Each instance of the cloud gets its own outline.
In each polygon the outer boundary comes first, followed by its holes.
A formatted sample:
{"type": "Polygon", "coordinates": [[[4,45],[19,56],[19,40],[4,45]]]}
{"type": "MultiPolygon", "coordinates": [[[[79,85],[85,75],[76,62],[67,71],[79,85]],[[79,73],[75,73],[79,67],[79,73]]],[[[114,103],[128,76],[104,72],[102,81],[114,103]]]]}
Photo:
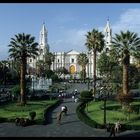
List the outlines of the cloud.
{"type": "Polygon", "coordinates": [[[114,24],[112,26],[113,33],[119,33],[121,30],[124,31],[128,30],[138,33],[140,26],[140,9],[129,9],[121,15],[119,19],[119,21],[118,21],[114,24]]]}
{"type": "MultiPolygon", "coordinates": [[[[92,29],[89,29],[84,26],[83,25],[83,29],[70,29],[65,32],[64,33],[62,38],[60,39],[64,41],[59,42],[61,41],[58,40],[55,42],[58,42],[54,45],[55,51],[68,51],[72,49],[74,49],[78,51],[86,51],[86,46],[84,45],[86,41],[86,39],[85,35],[88,34],[86,33],[92,29]]],[[[117,21],[111,25],[112,31],[114,36],[115,33],[119,33],[121,30],[124,31],[129,30],[138,33],[140,26],[140,9],[136,8],[138,9],[129,9],[121,14],[118,21],[117,21]]],[[[103,27],[98,27],[98,30],[102,32],[105,26],[101,26],[103,27]]]]}
{"type": "MultiPolygon", "coordinates": [[[[63,30],[63,34],[58,36],[58,38],[55,38],[55,42],[54,40],[51,40],[48,42],[50,46],[50,51],[57,52],[68,51],[72,49],[76,50],[80,52],[86,51],[86,45],[85,47],[86,38],[85,34],[86,35],[89,30],[90,32],[92,28],[88,27],[89,26],[85,23],[84,23],[82,28],[78,29],[79,28],[74,28],[70,29],[65,26],[69,24],[73,21],[78,20],[73,17],[69,15],[70,16],[66,16],[66,15],[64,16],[58,16],[55,18],[54,16],[56,22],[60,23],[64,23],[62,24],[58,25],[61,30],[61,33],[63,30]]],[[[128,30],[133,31],[139,34],[140,24],[140,9],[136,8],[134,9],[129,9],[122,13],[118,19],[118,21],[117,21],[112,24],[111,25],[113,36],[114,34],[115,33],[119,33],[121,30],[124,31],[128,30]]],[[[0,48],[1,58],[7,58],[8,56],[8,52],[7,54],[8,47],[5,47],[5,45],[0,45],[0,48]]],[[[103,30],[105,26],[104,25],[100,27],[98,27],[99,31],[103,31],[103,30]]],[[[110,24],[111,22],[111,17],[110,19],[110,24]]]]}
{"type": "Polygon", "coordinates": [[[68,51],[72,49],[76,50],[81,52],[86,50],[85,42],[86,40],[86,36],[84,36],[88,33],[86,32],[90,30],[88,29],[72,29],[70,31],[70,29],[66,31],[68,32],[64,32],[64,33],[61,39],[55,40],[57,41],[53,44],[52,42],[52,47],[50,47],[54,49],[51,51],[68,51]]]}

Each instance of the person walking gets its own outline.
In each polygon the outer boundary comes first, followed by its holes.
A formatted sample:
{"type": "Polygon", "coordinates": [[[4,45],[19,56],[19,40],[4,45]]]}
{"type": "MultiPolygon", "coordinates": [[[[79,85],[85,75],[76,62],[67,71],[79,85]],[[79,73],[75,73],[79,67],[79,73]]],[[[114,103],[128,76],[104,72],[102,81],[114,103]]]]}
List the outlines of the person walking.
{"type": "Polygon", "coordinates": [[[115,138],[115,126],[116,125],[112,124],[110,129],[110,133],[109,137],[111,137],[113,135],[115,138]]]}
{"type": "Polygon", "coordinates": [[[121,129],[121,125],[119,121],[115,123],[115,132],[118,133],[119,133],[120,129],[121,129]]]}
{"type": "Polygon", "coordinates": [[[62,112],[58,112],[57,115],[57,124],[61,125],[59,124],[61,124],[62,114],[64,112],[60,111],[62,112]]]}
{"type": "Polygon", "coordinates": [[[72,96],[72,102],[76,101],[75,100],[75,96],[73,94],[72,96]]]}
{"type": "Polygon", "coordinates": [[[67,114],[67,110],[68,112],[67,106],[63,106],[62,105],[61,110],[66,116],[67,114]]]}

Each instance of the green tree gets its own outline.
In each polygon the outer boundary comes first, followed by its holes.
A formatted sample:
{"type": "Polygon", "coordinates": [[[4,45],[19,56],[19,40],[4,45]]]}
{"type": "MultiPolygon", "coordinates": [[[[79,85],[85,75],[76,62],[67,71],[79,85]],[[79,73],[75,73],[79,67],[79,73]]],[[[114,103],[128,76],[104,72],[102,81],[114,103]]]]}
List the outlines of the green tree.
{"type": "Polygon", "coordinates": [[[81,101],[86,102],[91,101],[93,99],[92,94],[93,93],[87,90],[84,90],[80,92],[80,99],[81,101]]]}
{"type": "Polygon", "coordinates": [[[7,60],[4,60],[0,61],[0,70],[1,68],[0,72],[0,76],[1,78],[0,79],[1,83],[5,85],[6,87],[6,83],[8,78],[8,74],[10,70],[9,68],[9,64],[7,60]]]}
{"type": "Polygon", "coordinates": [[[138,47],[140,47],[140,39],[136,33],[128,31],[125,32],[121,31],[120,34],[115,34],[115,37],[114,37],[112,42],[113,46],[117,48],[119,53],[120,53],[120,56],[123,67],[123,81],[122,79],[123,87],[123,91],[122,89],[123,94],[128,94],[129,87],[128,86],[128,69],[130,62],[130,56],[133,55],[135,55],[133,54],[137,52],[135,51],[139,51],[138,47]]]}
{"type": "Polygon", "coordinates": [[[69,74],[68,70],[64,67],[61,67],[59,68],[55,71],[60,77],[62,74],[69,74]]]}
{"type": "Polygon", "coordinates": [[[36,62],[37,70],[37,74],[39,77],[45,74],[45,69],[46,65],[44,61],[43,60],[39,60],[36,62]]]}
{"type": "Polygon", "coordinates": [[[139,70],[140,72],[140,51],[138,51],[134,53],[135,63],[136,66],[139,70]]]}
{"type": "Polygon", "coordinates": [[[19,34],[15,35],[15,38],[11,38],[10,44],[8,46],[10,47],[9,52],[9,54],[10,58],[14,58],[14,60],[18,60],[20,63],[20,97],[21,95],[20,99],[20,103],[21,105],[25,105],[26,103],[26,81],[25,77],[27,68],[27,59],[28,57],[32,57],[35,58],[38,54],[38,47],[37,49],[38,44],[39,43],[35,42],[35,37],[33,37],[29,34],[27,34],[21,33],[23,34],[19,34]]]}
{"type": "Polygon", "coordinates": [[[11,60],[11,66],[12,72],[13,70],[19,79],[20,79],[20,61],[18,60],[11,60]]]}
{"type": "Polygon", "coordinates": [[[55,56],[52,54],[54,53],[48,52],[45,54],[45,61],[47,68],[45,69],[50,70],[51,68],[52,62],[54,62],[55,56]]]}
{"type": "Polygon", "coordinates": [[[138,69],[134,64],[130,64],[130,65],[128,69],[129,81],[129,87],[132,88],[138,88],[138,84],[140,77],[138,69]]]}
{"type": "Polygon", "coordinates": [[[45,74],[47,78],[51,78],[55,73],[51,70],[47,70],[45,73],[45,74]]]}
{"type": "Polygon", "coordinates": [[[105,42],[104,39],[104,35],[102,33],[95,29],[91,30],[93,31],[87,33],[86,38],[86,42],[85,44],[89,51],[92,50],[93,54],[93,76],[94,86],[93,90],[94,90],[93,92],[95,97],[96,91],[96,60],[97,52],[101,52],[103,50],[105,42]]]}
{"type": "Polygon", "coordinates": [[[86,66],[88,63],[88,59],[86,54],[84,53],[80,53],[77,57],[77,61],[80,66],[81,64],[82,70],[82,79],[85,80],[86,76],[86,66]]]}
{"type": "Polygon", "coordinates": [[[120,83],[121,85],[121,76],[122,70],[120,69],[120,65],[118,64],[118,60],[113,58],[116,57],[114,54],[112,54],[111,50],[108,55],[106,52],[101,53],[98,60],[97,61],[97,68],[100,73],[100,75],[106,78],[106,80],[107,78],[109,83],[110,81],[109,85],[110,83],[111,89],[115,92],[117,92],[117,88],[118,90],[120,83]]]}
{"type": "Polygon", "coordinates": [[[93,99],[92,94],[93,93],[87,90],[84,90],[80,92],[80,100],[85,103],[87,107],[87,112],[88,110],[88,102],[92,101],[93,99]]]}
{"type": "Polygon", "coordinates": [[[97,68],[100,73],[100,75],[102,75],[103,77],[103,75],[107,76],[107,74],[110,70],[110,64],[111,66],[110,61],[110,57],[104,52],[102,53],[101,53],[98,60],[97,61],[97,68]]]}

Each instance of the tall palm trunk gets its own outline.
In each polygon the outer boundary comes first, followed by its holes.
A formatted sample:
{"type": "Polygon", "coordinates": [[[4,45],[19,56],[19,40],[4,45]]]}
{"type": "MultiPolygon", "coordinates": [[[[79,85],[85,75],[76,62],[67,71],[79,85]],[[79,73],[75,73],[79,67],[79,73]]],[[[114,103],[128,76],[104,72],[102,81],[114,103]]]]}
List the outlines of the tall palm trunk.
{"type": "Polygon", "coordinates": [[[26,81],[25,77],[26,73],[26,59],[23,59],[22,62],[21,66],[20,69],[21,67],[21,72],[20,77],[21,75],[20,82],[20,86],[21,90],[20,93],[21,97],[20,100],[21,105],[25,105],[26,103],[26,92],[25,94],[26,90],[26,81]]]}
{"type": "Polygon", "coordinates": [[[83,69],[83,74],[84,82],[85,84],[86,72],[86,68],[84,64],[83,69]]]}
{"type": "Polygon", "coordinates": [[[128,66],[124,64],[123,65],[123,94],[128,94],[128,66]]]}
{"type": "Polygon", "coordinates": [[[128,50],[124,50],[124,54],[123,65],[123,94],[128,94],[128,87],[129,89],[128,84],[128,68],[130,61],[129,51],[128,50]]]}
{"type": "Polygon", "coordinates": [[[96,49],[94,49],[93,52],[93,81],[94,83],[93,88],[93,92],[95,98],[96,90],[96,49]]]}
{"type": "Polygon", "coordinates": [[[123,94],[128,94],[128,65],[124,64],[123,65],[123,94]]]}

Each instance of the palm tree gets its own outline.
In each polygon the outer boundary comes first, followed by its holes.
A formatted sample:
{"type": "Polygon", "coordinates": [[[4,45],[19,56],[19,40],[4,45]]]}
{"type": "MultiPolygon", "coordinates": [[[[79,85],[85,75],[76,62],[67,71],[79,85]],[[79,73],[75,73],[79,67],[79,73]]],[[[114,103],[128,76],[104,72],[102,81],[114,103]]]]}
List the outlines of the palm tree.
{"type": "Polygon", "coordinates": [[[97,52],[101,52],[103,50],[105,42],[104,44],[104,35],[100,32],[97,30],[93,29],[92,31],[87,33],[86,38],[86,42],[85,44],[89,51],[92,50],[93,54],[93,78],[94,84],[93,93],[95,97],[96,91],[96,60],[97,52]]]}
{"type": "Polygon", "coordinates": [[[132,32],[128,31],[125,32],[121,31],[120,34],[115,34],[115,37],[113,39],[113,43],[112,41],[113,46],[117,48],[118,52],[120,52],[121,59],[123,67],[123,81],[122,79],[123,85],[123,94],[128,94],[128,88],[129,90],[128,83],[128,69],[130,62],[130,56],[135,54],[138,50],[139,52],[140,43],[140,39],[137,34],[137,33],[132,32]]]}
{"type": "Polygon", "coordinates": [[[78,64],[82,66],[82,77],[85,81],[86,73],[86,66],[88,62],[88,59],[86,54],[85,53],[81,53],[77,56],[77,60],[78,64]]]}
{"type": "Polygon", "coordinates": [[[29,34],[23,34],[25,33],[20,34],[20,33],[16,35],[15,34],[15,38],[11,38],[10,44],[8,46],[10,47],[9,52],[10,53],[9,56],[15,60],[21,61],[20,62],[20,96],[21,94],[20,103],[21,105],[25,105],[26,103],[26,80],[25,78],[27,66],[27,58],[30,57],[36,58],[34,57],[38,55],[38,47],[37,49],[38,44],[39,43],[35,42],[35,37],[33,37],[29,34]]]}

